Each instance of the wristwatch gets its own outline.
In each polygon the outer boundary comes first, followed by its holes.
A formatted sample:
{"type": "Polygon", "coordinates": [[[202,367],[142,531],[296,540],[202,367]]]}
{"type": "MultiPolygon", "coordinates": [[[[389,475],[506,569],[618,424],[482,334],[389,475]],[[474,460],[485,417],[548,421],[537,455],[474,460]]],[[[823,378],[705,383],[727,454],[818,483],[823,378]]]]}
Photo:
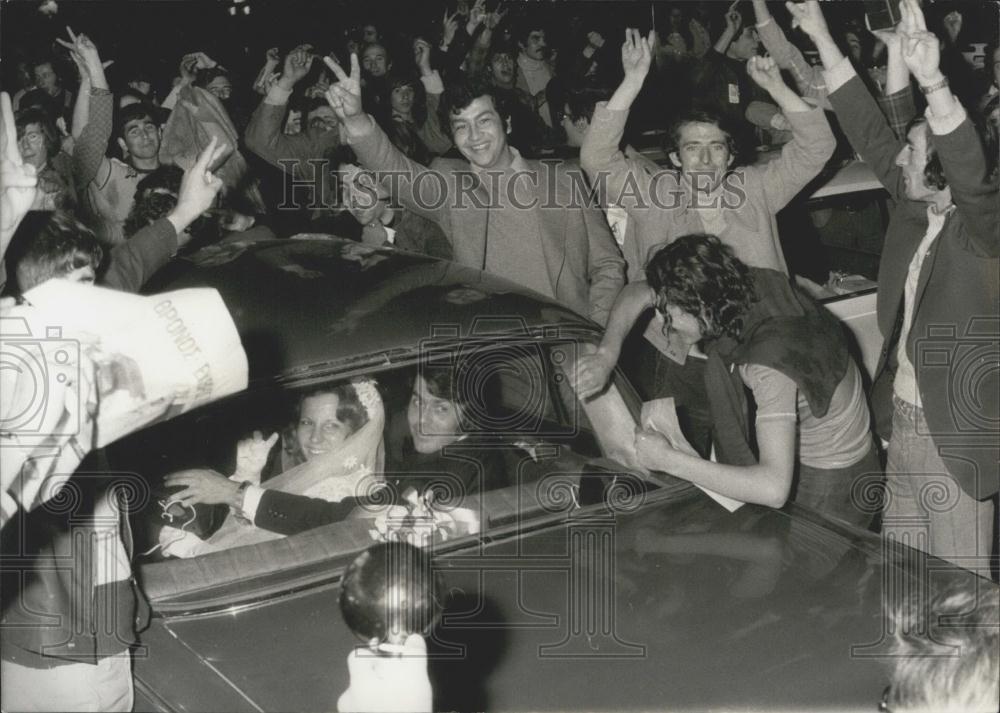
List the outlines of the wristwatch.
{"type": "Polygon", "coordinates": [[[234,496],[233,503],[234,508],[238,513],[242,513],[245,496],[247,490],[251,484],[251,482],[245,480],[240,482],[237,490],[234,496]]]}
{"type": "Polygon", "coordinates": [[[935,91],[948,87],[949,82],[946,76],[939,81],[933,84],[926,86],[920,85],[920,90],[925,96],[935,91]]]}

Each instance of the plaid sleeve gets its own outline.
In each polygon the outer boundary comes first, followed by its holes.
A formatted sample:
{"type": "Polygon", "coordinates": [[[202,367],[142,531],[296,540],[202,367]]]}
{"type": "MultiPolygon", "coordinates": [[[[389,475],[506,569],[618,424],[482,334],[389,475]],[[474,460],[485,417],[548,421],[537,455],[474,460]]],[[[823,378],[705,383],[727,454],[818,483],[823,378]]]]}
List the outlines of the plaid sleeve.
{"type": "Polygon", "coordinates": [[[877,95],[876,98],[883,113],[889,123],[890,127],[897,138],[903,138],[908,124],[917,115],[912,87],[908,86],[889,95],[877,95]]]}

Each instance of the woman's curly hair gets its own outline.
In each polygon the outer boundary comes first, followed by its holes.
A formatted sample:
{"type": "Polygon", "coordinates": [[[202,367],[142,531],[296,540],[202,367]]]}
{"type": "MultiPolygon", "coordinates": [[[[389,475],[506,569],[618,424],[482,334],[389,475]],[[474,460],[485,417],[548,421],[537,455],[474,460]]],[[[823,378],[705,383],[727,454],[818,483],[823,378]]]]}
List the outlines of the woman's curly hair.
{"type": "Polygon", "coordinates": [[[657,251],[650,259],[646,267],[647,281],[656,294],[655,307],[665,318],[664,331],[666,335],[672,324],[666,309],[667,305],[673,305],[698,319],[701,325],[703,337],[711,339],[724,335],[738,338],[743,328],[743,318],[756,297],[749,268],[736,258],[731,248],[725,245],[715,236],[704,234],[690,234],[678,238],[657,251]]]}

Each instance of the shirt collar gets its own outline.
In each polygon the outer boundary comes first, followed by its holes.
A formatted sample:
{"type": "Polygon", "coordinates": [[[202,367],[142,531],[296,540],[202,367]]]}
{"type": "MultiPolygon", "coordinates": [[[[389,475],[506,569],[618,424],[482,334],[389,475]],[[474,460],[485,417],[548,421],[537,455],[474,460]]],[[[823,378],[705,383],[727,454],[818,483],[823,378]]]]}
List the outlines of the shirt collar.
{"type": "Polygon", "coordinates": [[[514,172],[523,172],[528,170],[528,165],[516,148],[508,144],[507,149],[512,154],[512,160],[509,166],[504,169],[485,169],[469,162],[473,172],[480,176],[485,173],[497,173],[498,171],[503,173],[514,172]]]}
{"type": "Polygon", "coordinates": [[[951,214],[955,210],[956,206],[953,202],[943,210],[939,211],[933,203],[928,204],[927,213],[929,220],[940,220],[945,218],[951,214]]]}

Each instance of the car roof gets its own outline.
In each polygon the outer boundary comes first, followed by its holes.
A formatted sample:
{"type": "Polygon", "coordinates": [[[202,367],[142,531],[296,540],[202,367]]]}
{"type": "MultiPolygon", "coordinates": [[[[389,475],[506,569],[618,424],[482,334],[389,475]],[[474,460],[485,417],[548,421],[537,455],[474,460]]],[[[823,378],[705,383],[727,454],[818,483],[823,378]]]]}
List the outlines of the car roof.
{"type": "Polygon", "coordinates": [[[327,235],[307,234],[290,239],[249,242],[229,240],[170,263],[143,290],[148,293],[207,286],[217,289],[232,315],[248,355],[251,381],[292,378],[354,363],[360,368],[374,361],[390,363],[397,357],[410,359],[420,348],[477,338],[487,340],[523,335],[551,337],[597,331],[597,325],[555,302],[508,281],[476,269],[392,248],[375,248],[327,235]]]}

